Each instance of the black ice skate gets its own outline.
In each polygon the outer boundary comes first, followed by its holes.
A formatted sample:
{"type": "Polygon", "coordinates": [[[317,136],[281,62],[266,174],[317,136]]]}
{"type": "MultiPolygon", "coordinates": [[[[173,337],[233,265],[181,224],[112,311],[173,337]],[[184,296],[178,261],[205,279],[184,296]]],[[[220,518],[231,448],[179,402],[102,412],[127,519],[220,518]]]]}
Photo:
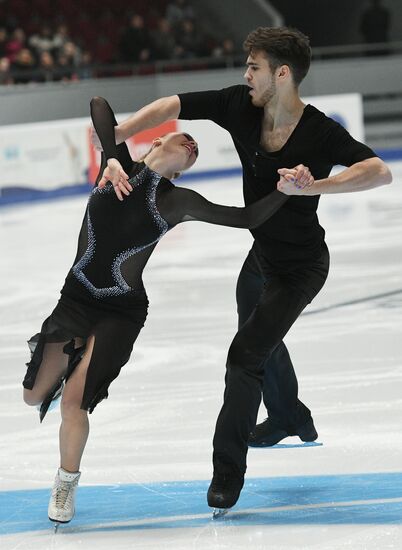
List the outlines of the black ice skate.
{"type": "Polygon", "coordinates": [[[269,447],[275,445],[288,436],[298,435],[303,442],[311,442],[317,440],[318,434],[313,423],[313,419],[311,418],[304,424],[291,431],[280,427],[274,422],[273,422],[268,418],[261,423],[256,425],[254,431],[250,433],[248,444],[251,447],[269,447]]]}
{"type": "Polygon", "coordinates": [[[231,472],[222,473],[222,472],[215,471],[207,494],[208,505],[212,508],[214,508],[213,515],[215,518],[223,515],[231,508],[235,505],[240,495],[240,493],[244,483],[244,476],[231,472]]]}

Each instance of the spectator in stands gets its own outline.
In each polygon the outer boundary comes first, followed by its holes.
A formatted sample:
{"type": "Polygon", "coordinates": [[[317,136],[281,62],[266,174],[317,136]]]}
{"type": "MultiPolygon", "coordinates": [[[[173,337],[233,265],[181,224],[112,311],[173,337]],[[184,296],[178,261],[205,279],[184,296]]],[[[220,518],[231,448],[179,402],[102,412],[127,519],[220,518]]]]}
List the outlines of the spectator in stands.
{"type": "Polygon", "coordinates": [[[10,72],[10,60],[6,57],[1,57],[0,60],[0,85],[4,85],[11,84],[14,82],[10,72]]]}
{"type": "Polygon", "coordinates": [[[53,33],[50,26],[46,25],[41,26],[40,32],[35,34],[30,37],[28,42],[30,46],[33,50],[38,59],[43,51],[47,51],[51,52],[57,48],[57,43],[53,33]]]}
{"type": "Polygon", "coordinates": [[[163,17],[158,20],[156,29],[151,34],[153,55],[156,60],[166,60],[179,58],[183,56],[183,48],[177,44],[173,34],[171,25],[166,18],[163,17]]]}
{"type": "Polygon", "coordinates": [[[232,57],[237,55],[242,52],[236,48],[234,41],[230,38],[226,37],[214,48],[212,52],[212,56],[216,58],[221,58],[232,57]]]}
{"type": "Polygon", "coordinates": [[[181,47],[183,51],[180,57],[187,58],[193,58],[198,56],[207,55],[209,53],[204,46],[205,42],[201,33],[195,26],[194,22],[190,19],[184,19],[179,23],[176,34],[176,39],[177,45],[181,47]]]}
{"type": "Polygon", "coordinates": [[[7,56],[12,64],[16,58],[18,54],[23,48],[27,48],[27,41],[25,31],[20,27],[16,27],[13,31],[7,43],[6,48],[7,56]]]}
{"type": "MultiPolygon", "coordinates": [[[[365,42],[369,44],[378,43],[384,43],[389,41],[390,19],[390,14],[388,9],[382,5],[382,0],[371,0],[370,5],[362,12],[360,24],[360,30],[365,42]]],[[[382,54],[387,52],[383,50],[375,50],[377,51],[370,50],[367,55],[375,55],[382,54]]]]}
{"type": "Polygon", "coordinates": [[[70,34],[70,31],[68,25],[64,23],[61,23],[56,29],[56,31],[53,38],[54,38],[54,48],[60,51],[66,43],[67,42],[72,41],[70,34]]]}
{"type": "Polygon", "coordinates": [[[63,55],[68,59],[68,64],[72,67],[76,67],[80,65],[81,60],[82,56],[80,48],[73,41],[69,40],[70,41],[66,41],[61,50],[59,55],[63,55]]]}
{"type": "Polygon", "coordinates": [[[235,42],[230,38],[226,37],[212,49],[212,53],[211,54],[214,59],[213,67],[218,68],[220,67],[225,68],[229,67],[242,66],[244,63],[244,56],[241,48],[237,47],[235,42]]]}
{"type": "Polygon", "coordinates": [[[187,0],[174,0],[166,7],[166,13],[165,17],[173,27],[178,27],[179,23],[186,19],[194,20],[195,16],[194,9],[188,2],[187,0]]]}
{"type": "Polygon", "coordinates": [[[125,29],[120,39],[119,48],[120,56],[122,61],[133,63],[137,63],[148,62],[151,58],[151,39],[147,29],[145,28],[143,16],[135,14],[131,17],[129,27],[125,29]]]}
{"type": "Polygon", "coordinates": [[[89,50],[82,50],[81,62],[77,68],[77,75],[78,79],[89,79],[94,77],[93,62],[92,55],[89,50]]]}
{"type": "Polygon", "coordinates": [[[70,58],[62,51],[58,56],[57,61],[57,80],[65,81],[76,80],[78,79],[76,68],[72,63],[70,58]]]}
{"type": "Polygon", "coordinates": [[[15,83],[26,83],[34,81],[34,76],[33,72],[36,66],[35,58],[31,51],[27,48],[22,48],[18,53],[14,61],[11,66],[12,70],[17,72],[13,76],[15,83]]]}
{"type": "Polygon", "coordinates": [[[53,56],[50,51],[42,51],[39,57],[38,71],[38,75],[35,79],[35,81],[42,82],[49,82],[53,81],[57,79],[55,74],[56,64],[53,56]]]}
{"type": "Polygon", "coordinates": [[[7,52],[7,48],[8,36],[6,28],[2,27],[0,27],[0,58],[2,58],[6,56],[7,52]]]}

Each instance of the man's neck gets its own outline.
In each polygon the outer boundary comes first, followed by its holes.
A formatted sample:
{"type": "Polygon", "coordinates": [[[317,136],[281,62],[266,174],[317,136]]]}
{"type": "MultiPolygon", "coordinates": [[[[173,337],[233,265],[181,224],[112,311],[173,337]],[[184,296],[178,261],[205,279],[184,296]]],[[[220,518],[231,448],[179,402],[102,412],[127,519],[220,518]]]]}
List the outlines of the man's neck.
{"type": "Polygon", "coordinates": [[[295,125],[301,119],[305,105],[300,98],[300,97],[296,90],[294,93],[288,94],[282,98],[275,97],[268,103],[264,107],[264,125],[267,129],[274,130],[278,128],[295,125]]]}

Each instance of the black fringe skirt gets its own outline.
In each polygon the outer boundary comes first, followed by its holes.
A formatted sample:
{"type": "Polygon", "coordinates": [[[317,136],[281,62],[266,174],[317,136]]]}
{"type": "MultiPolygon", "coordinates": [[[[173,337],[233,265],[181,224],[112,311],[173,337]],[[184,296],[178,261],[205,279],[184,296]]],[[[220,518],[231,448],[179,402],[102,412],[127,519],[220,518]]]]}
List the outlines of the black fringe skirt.
{"type": "MultiPolygon", "coordinates": [[[[92,304],[75,300],[62,294],[61,298],[52,313],[44,322],[40,332],[31,337],[28,343],[31,353],[31,357],[23,383],[24,388],[30,389],[34,387],[36,377],[42,362],[45,346],[49,343],[67,342],[63,350],[68,356],[68,366],[64,381],[68,379],[81,359],[86,346],[76,347],[76,338],[85,340],[92,335],[96,338],[88,369],[81,408],[91,413],[97,404],[103,399],[107,398],[109,385],[119,374],[121,369],[128,361],[135,341],[146,320],[148,308],[148,301],[145,291],[136,293],[136,305],[130,304],[130,309],[121,309],[111,308],[101,302],[92,304]]],[[[50,402],[53,395],[48,395],[46,399],[50,402]]]]}

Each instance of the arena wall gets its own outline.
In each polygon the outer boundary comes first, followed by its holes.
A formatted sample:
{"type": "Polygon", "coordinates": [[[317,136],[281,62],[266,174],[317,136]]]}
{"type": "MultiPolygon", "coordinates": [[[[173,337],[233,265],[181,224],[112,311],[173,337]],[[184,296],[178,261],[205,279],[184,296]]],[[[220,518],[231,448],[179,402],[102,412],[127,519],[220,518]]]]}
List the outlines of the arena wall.
{"type": "MultiPolygon", "coordinates": [[[[99,153],[93,149],[90,139],[90,117],[2,126],[0,130],[0,171],[2,175],[0,183],[0,205],[29,200],[34,200],[88,191],[88,185],[94,183],[99,165],[99,153]]],[[[128,144],[133,158],[139,158],[151,145],[153,138],[169,131],[188,131],[198,139],[200,150],[200,157],[192,171],[183,177],[182,181],[193,179],[230,176],[241,172],[238,156],[229,134],[223,129],[208,121],[179,121],[167,122],[163,127],[144,132],[129,140],[128,144]]],[[[305,102],[313,104],[346,127],[357,140],[364,141],[362,102],[360,94],[344,94],[313,97],[304,97],[305,102]]],[[[125,119],[130,113],[118,114],[118,119],[125,119]]]]}

